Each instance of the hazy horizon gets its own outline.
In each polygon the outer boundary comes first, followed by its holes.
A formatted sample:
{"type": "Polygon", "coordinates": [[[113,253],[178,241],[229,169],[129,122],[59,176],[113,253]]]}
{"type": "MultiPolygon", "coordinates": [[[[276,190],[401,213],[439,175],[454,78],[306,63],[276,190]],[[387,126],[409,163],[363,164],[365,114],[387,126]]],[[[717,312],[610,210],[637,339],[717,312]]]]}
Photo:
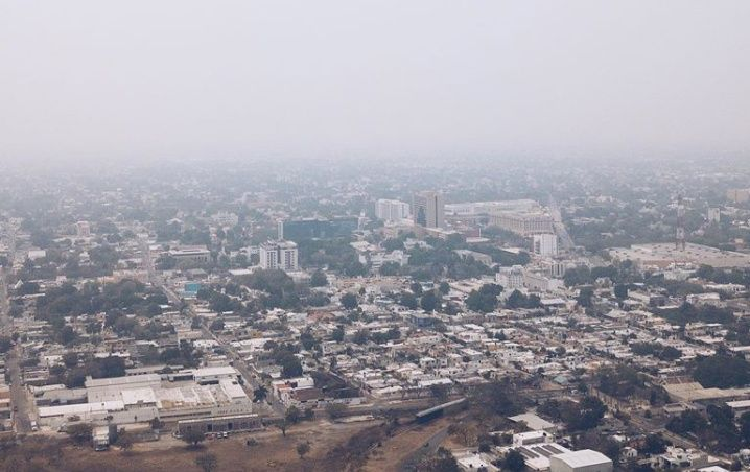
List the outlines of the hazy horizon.
{"type": "Polygon", "coordinates": [[[745,160],[750,150],[750,29],[750,3],[741,1],[708,2],[686,1],[548,2],[456,1],[231,1],[31,2],[0,0],[0,163],[22,165],[28,162],[143,162],[152,160],[261,158],[318,159],[478,158],[485,159],[529,156],[604,158],[694,158],[723,156],[745,160]]]}

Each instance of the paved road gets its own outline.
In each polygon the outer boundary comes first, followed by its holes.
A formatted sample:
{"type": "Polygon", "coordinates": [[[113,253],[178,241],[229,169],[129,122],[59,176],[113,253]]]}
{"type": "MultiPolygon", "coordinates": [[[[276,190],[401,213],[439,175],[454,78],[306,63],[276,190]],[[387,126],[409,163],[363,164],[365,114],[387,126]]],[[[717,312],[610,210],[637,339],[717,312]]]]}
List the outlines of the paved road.
{"type": "Polygon", "coordinates": [[[0,329],[5,330],[10,327],[9,308],[9,304],[7,286],[4,267],[0,267],[0,329]]]}
{"type": "Polygon", "coordinates": [[[14,411],[14,420],[16,431],[20,433],[30,432],[30,420],[31,408],[25,387],[22,384],[19,356],[17,350],[10,350],[6,358],[6,368],[10,377],[10,399],[13,409],[18,411],[14,411]]]}
{"type": "MultiPolygon", "coordinates": [[[[254,390],[258,388],[262,383],[249,368],[245,362],[233,346],[209,330],[204,322],[201,326],[202,330],[207,337],[215,340],[220,346],[226,350],[233,361],[233,365],[247,382],[243,387],[246,393],[252,398],[254,394],[254,390]]],[[[271,406],[264,402],[254,404],[254,408],[258,414],[263,414],[283,416],[285,413],[285,408],[277,399],[272,398],[269,391],[267,401],[271,402],[271,406]]],[[[161,277],[154,276],[152,282],[162,289],[170,302],[176,305],[180,305],[183,301],[171,288],[166,285],[161,277]]],[[[196,316],[192,304],[188,302],[188,310],[191,316],[196,316]]]]}
{"type": "MultiPolygon", "coordinates": [[[[204,322],[202,326],[203,333],[212,338],[228,352],[233,361],[233,365],[247,382],[244,387],[247,394],[252,398],[256,389],[263,383],[250,369],[244,360],[233,346],[214,333],[210,331],[204,322]]],[[[258,414],[264,413],[284,416],[285,412],[285,408],[283,404],[271,395],[270,388],[265,402],[255,403],[254,408],[258,414]]]]}
{"type": "Polygon", "coordinates": [[[564,224],[559,206],[555,198],[550,193],[548,201],[548,207],[553,217],[554,221],[553,225],[556,233],[559,237],[561,245],[564,249],[569,250],[574,247],[574,243],[567,230],[564,224]]]}

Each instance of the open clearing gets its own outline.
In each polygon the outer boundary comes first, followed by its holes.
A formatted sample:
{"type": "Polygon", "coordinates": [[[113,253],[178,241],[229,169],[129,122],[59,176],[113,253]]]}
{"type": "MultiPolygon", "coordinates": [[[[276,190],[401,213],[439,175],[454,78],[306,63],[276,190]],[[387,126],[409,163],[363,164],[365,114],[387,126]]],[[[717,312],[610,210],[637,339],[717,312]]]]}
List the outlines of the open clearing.
{"type": "Polygon", "coordinates": [[[230,439],[207,441],[204,446],[193,450],[187,449],[183,443],[171,439],[161,442],[136,444],[132,451],[125,453],[115,448],[102,452],[95,452],[89,447],[78,447],[68,446],[63,449],[63,456],[51,465],[46,457],[34,457],[28,464],[18,457],[13,464],[4,464],[6,469],[11,466],[18,472],[29,470],[60,472],[86,471],[129,472],[164,472],[177,470],[182,472],[201,471],[195,464],[196,457],[207,452],[215,454],[218,460],[215,472],[232,471],[281,471],[326,470],[317,464],[331,448],[344,443],[356,432],[373,425],[369,423],[335,424],[307,423],[288,430],[284,438],[279,429],[273,428],[259,432],[233,435],[230,439]],[[301,462],[296,446],[303,442],[310,443],[310,451],[301,462]],[[258,441],[257,445],[247,447],[246,442],[250,437],[258,441]]]}

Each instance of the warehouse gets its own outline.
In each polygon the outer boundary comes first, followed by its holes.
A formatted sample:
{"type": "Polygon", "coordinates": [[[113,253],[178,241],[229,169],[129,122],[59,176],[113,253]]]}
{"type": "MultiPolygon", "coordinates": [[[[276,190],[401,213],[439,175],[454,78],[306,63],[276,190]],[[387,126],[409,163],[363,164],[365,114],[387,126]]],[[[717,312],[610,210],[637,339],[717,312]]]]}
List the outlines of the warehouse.
{"type": "Polygon", "coordinates": [[[612,472],[613,468],[613,464],[611,459],[605,455],[597,451],[586,449],[585,450],[573,451],[550,456],[550,472],[612,472]]]}

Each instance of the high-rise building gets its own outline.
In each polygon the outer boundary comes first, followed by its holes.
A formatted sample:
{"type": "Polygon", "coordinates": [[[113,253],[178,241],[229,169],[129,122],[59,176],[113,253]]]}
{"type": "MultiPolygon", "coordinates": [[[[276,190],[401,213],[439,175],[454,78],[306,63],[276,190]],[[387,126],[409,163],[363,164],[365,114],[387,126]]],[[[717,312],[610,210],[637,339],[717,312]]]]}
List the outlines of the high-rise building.
{"type": "Polygon", "coordinates": [[[716,222],[716,223],[720,222],[721,218],[721,209],[719,208],[712,207],[707,209],[707,214],[706,218],[709,223],[716,222]]]}
{"type": "Polygon", "coordinates": [[[549,233],[533,234],[533,253],[543,256],[556,256],[558,253],[558,240],[557,235],[549,233]]]}
{"type": "Polygon", "coordinates": [[[91,229],[90,222],[86,220],[81,220],[76,223],[76,233],[77,237],[82,238],[86,238],[91,236],[91,229]]]}
{"type": "Polygon", "coordinates": [[[415,224],[422,227],[429,228],[444,228],[444,198],[441,192],[425,191],[414,195],[412,212],[415,224]]]}
{"type": "Polygon", "coordinates": [[[259,250],[260,266],[264,269],[281,269],[287,271],[295,271],[299,269],[298,260],[298,249],[297,244],[291,241],[268,241],[261,244],[259,250]]]}
{"type": "Polygon", "coordinates": [[[397,222],[408,217],[409,209],[408,204],[407,204],[395,199],[378,199],[376,203],[375,212],[377,218],[385,221],[386,222],[397,222]]]}

